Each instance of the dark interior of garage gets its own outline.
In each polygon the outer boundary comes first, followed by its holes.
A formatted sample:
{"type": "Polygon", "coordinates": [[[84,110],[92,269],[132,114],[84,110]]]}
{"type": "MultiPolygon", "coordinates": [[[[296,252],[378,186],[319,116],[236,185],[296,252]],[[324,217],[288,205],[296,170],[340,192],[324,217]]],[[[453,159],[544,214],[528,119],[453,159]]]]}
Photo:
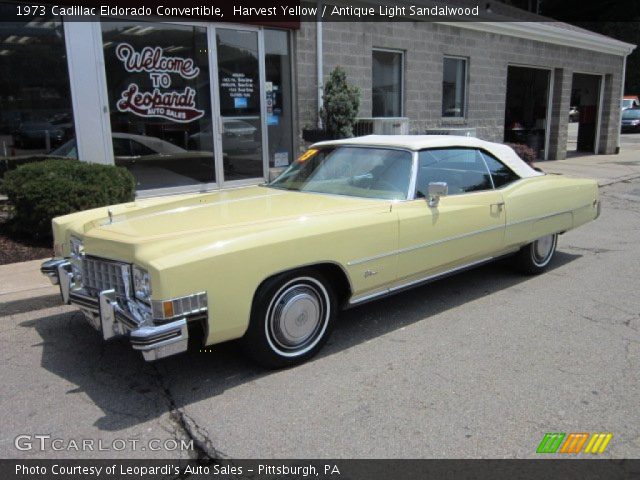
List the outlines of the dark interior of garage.
{"type": "MultiPolygon", "coordinates": [[[[577,110],[577,139],[575,144],[575,151],[594,153],[595,147],[595,138],[597,129],[598,109],[601,76],[582,74],[573,74],[572,84],[571,105],[574,110],[577,110]]],[[[571,147],[571,141],[568,145],[568,151],[571,147]]]]}
{"type": "Polygon", "coordinates": [[[523,67],[508,66],[505,118],[505,127],[504,140],[509,143],[524,144],[533,149],[538,159],[543,159],[544,155],[549,84],[549,78],[550,72],[546,70],[523,67]]]}

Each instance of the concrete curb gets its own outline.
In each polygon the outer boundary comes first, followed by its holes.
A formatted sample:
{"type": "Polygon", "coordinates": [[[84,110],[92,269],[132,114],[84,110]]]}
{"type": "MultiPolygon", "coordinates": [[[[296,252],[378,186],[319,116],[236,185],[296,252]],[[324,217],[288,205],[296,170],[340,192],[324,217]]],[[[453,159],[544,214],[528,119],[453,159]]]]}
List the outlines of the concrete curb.
{"type": "Polygon", "coordinates": [[[44,259],[0,265],[0,303],[12,302],[18,300],[53,295],[59,292],[58,287],[51,284],[40,272],[40,266],[44,259]]]}

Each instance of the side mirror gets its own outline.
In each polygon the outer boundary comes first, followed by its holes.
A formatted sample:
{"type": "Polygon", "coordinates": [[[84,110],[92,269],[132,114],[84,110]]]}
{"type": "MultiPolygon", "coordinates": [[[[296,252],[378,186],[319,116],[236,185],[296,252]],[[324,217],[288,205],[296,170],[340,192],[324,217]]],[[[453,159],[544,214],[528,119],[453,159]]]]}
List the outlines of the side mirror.
{"type": "Polygon", "coordinates": [[[429,207],[434,207],[438,206],[439,202],[441,196],[446,196],[448,193],[448,186],[446,182],[430,182],[428,185],[428,203],[429,207]]]}

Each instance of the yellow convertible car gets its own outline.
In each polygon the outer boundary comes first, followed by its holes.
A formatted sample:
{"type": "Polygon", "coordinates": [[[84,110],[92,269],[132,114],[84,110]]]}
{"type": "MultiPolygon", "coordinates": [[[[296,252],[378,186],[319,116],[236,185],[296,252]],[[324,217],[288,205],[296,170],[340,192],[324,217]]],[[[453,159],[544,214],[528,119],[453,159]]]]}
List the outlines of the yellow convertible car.
{"type": "Polygon", "coordinates": [[[248,353],[267,367],[281,367],[302,362],[316,354],[327,340],[339,310],[404,290],[508,255],[525,274],[541,273],[550,264],[560,234],[597,218],[600,207],[596,181],[539,173],[521,160],[510,147],[473,138],[448,136],[369,136],[315,144],[277,178],[268,184],[213,192],[148,199],[66,215],[53,220],[55,258],[43,264],[41,271],[60,287],[63,301],[80,307],[105,340],[127,334],[134,349],[140,350],[149,361],[186,351],[190,343],[209,345],[240,338],[248,353]]]}

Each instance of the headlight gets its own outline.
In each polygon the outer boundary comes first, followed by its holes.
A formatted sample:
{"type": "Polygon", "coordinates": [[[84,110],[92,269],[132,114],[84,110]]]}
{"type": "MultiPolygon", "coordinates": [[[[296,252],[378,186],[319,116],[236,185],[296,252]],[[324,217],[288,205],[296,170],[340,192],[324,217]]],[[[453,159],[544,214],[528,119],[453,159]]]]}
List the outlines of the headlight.
{"type": "Polygon", "coordinates": [[[151,282],[149,273],[145,270],[141,268],[134,265],[133,268],[133,279],[134,293],[136,298],[142,301],[149,303],[152,292],[151,286],[151,282]]]}
{"type": "Polygon", "coordinates": [[[81,284],[82,280],[82,258],[84,254],[84,247],[82,239],[71,235],[70,240],[70,261],[73,278],[74,283],[81,284]]]}

